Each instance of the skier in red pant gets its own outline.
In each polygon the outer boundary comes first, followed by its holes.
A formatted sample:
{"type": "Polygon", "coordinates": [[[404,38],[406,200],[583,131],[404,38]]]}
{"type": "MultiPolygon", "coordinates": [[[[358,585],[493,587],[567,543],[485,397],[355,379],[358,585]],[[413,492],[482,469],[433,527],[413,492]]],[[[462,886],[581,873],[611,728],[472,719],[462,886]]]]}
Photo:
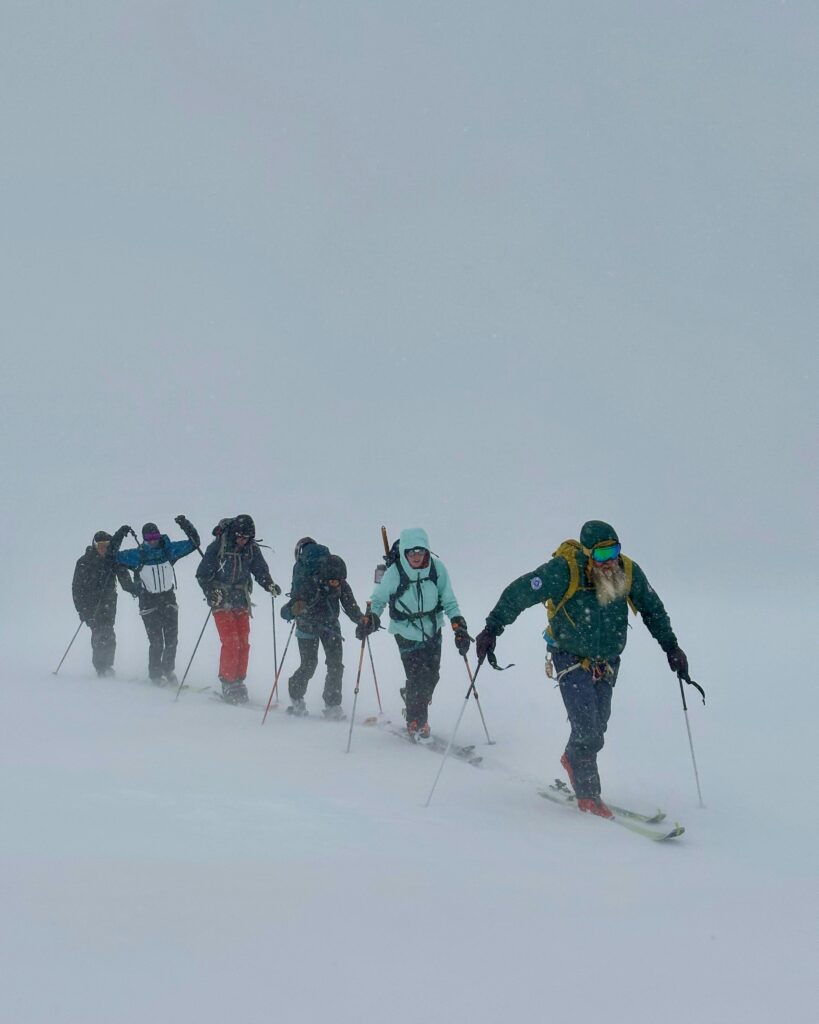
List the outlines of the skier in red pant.
{"type": "Polygon", "coordinates": [[[249,697],[245,683],[250,649],[249,641],[251,608],[250,596],[253,578],[266,590],[277,597],[281,592],[280,587],[273,581],[267,564],[255,539],[255,523],[249,515],[241,515],[231,519],[222,520],[214,530],[215,539],[208,547],[197,571],[197,578],[213,611],[213,616],[222,644],[219,671],[223,698],[232,703],[245,703],[249,697]]]}

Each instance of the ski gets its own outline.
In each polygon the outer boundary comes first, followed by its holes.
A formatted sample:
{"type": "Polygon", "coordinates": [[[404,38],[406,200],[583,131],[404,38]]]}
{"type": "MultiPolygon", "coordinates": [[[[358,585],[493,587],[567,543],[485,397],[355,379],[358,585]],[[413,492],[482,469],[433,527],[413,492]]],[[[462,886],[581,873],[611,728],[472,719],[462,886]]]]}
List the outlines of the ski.
{"type": "MultiPolygon", "coordinates": [[[[444,754],[449,742],[432,734],[428,739],[418,739],[412,736],[405,729],[389,728],[391,733],[414,745],[424,747],[438,754],[444,754]]],[[[483,757],[475,753],[474,745],[461,746],[454,743],[450,749],[450,754],[456,758],[476,767],[482,763],[483,757]]]]}
{"type": "Polygon", "coordinates": [[[348,720],[347,714],[343,712],[339,715],[328,715],[323,712],[311,715],[308,710],[296,711],[292,705],[285,708],[285,712],[288,717],[294,719],[305,719],[310,718],[315,721],[344,722],[348,720]]]}
{"type": "Polygon", "coordinates": [[[228,700],[219,693],[215,692],[210,694],[211,699],[225,705],[264,711],[266,707],[266,704],[251,700],[240,702],[228,700]]]}
{"type": "MultiPolygon", "coordinates": [[[[666,816],[665,812],[658,809],[655,814],[649,815],[614,805],[606,801],[607,805],[613,811],[620,816],[645,823],[650,824],[658,824],[665,820],[666,816]]],[[[573,791],[560,779],[555,779],[554,786],[550,787],[575,799],[573,791]]]]}
{"type": "MultiPolygon", "coordinates": [[[[610,819],[600,818],[601,821],[611,821],[635,833],[655,841],[663,841],[675,838],[684,834],[685,830],[683,826],[676,822],[673,827],[656,827],[647,816],[642,816],[635,812],[630,811],[607,804],[614,813],[614,817],[610,819]]],[[[561,780],[555,780],[555,784],[545,789],[538,789],[538,794],[544,798],[567,807],[576,807],[576,796],[561,780]]],[[[587,815],[592,818],[596,815],[587,815]]]]}

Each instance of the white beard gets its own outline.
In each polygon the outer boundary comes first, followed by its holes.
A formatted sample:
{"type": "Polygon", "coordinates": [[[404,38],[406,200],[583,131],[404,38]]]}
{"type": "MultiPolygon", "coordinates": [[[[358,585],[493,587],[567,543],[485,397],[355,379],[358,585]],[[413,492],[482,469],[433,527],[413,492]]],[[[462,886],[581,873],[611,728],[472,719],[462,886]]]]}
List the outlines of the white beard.
{"type": "Polygon", "coordinates": [[[608,573],[597,567],[592,567],[592,576],[599,605],[605,606],[616,600],[624,599],[628,593],[628,586],[625,571],[619,563],[614,572],[608,573]]]}

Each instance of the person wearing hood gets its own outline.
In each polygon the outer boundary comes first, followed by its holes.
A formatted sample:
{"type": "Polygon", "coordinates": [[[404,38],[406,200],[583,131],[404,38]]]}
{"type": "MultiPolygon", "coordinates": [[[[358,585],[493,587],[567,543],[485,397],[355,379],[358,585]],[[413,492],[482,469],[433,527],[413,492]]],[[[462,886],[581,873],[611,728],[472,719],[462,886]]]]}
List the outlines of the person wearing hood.
{"type": "Polygon", "coordinates": [[[341,609],[357,625],[363,616],[347,580],[347,568],[343,558],[329,553],[326,547],[307,538],[297,546],[290,600],[283,605],[280,614],[285,621],[296,621],[296,634],[300,655],[300,664],[289,680],[288,686],[291,705],[287,710],[293,715],[307,715],[304,699],[308,683],[317,668],[319,643],[323,646],[327,671],[323,693],[325,718],[340,719],[344,716],[341,706],[343,673],[342,648],[343,639],[339,622],[341,609]],[[325,552],[316,558],[316,551],[325,552]]]}
{"type": "Polygon", "coordinates": [[[199,548],[199,534],[187,518],[181,514],[174,519],[186,535],[186,540],[172,541],[151,521],[142,527],[143,542],[136,548],[115,552],[116,562],[134,571],[138,592],[139,608],[149,642],[149,679],[159,685],[176,685],[175,662],[178,639],[178,607],[175,593],[176,587],[175,562],[199,548]]]}
{"type": "Polygon", "coordinates": [[[577,797],[580,810],[611,818],[613,814],[602,799],[596,755],[603,747],[621,655],[626,645],[629,607],[640,616],[665,653],[672,671],[688,675],[688,660],[678,644],[666,610],[638,564],[622,554],[619,536],[609,523],[593,519],[583,525],[579,541],[564,541],[550,560],[508,585],[487,617],[485,629],[475,638],[479,664],[487,657],[493,665],[496,640],[523,610],[541,602],[546,605],[549,623],[544,635],[547,645],[547,671],[557,679],[572,729],[561,761],[577,797]]]}
{"type": "MultiPolygon", "coordinates": [[[[137,589],[128,570],[116,564],[112,550],[112,535],[101,530],[94,534],[92,543],[76,563],[72,581],[72,595],[74,604],[81,621],[88,625],[91,632],[92,663],[99,677],[114,676],[113,666],[116,647],[115,622],[117,602],[116,581],[125,592],[136,596],[137,589]]],[[[115,534],[115,549],[119,544],[128,528],[124,527],[115,534]]]]}
{"type": "Polygon", "coordinates": [[[406,676],[406,684],[402,691],[406,705],[407,730],[412,738],[429,738],[428,708],[440,675],[444,613],[449,617],[459,655],[466,656],[470,644],[467,623],[461,614],[445,564],[431,553],[426,530],[414,528],[402,531],[389,559],[390,564],[371,596],[371,614],[363,616],[356,631],[356,637],[360,640],[380,627],[380,616],[389,605],[389,632],[394,634],[406,676]]]}
{"type": "Polygon", "coordinates": [[[214,539],[207,548],[197,571],[197,579],[211,608],[221,643],[219,674],[223,698],[231,703],[245,703],[249,699],[245,682],[249,658],[249,643],[251,608],[250,596],[254,579],[275,597],[281,594],[281,588],[273,581],[267,563],[255,538],[255,524],[251,516],[244,514],[231,519],[224,519],[213,530],[214,539]]]}

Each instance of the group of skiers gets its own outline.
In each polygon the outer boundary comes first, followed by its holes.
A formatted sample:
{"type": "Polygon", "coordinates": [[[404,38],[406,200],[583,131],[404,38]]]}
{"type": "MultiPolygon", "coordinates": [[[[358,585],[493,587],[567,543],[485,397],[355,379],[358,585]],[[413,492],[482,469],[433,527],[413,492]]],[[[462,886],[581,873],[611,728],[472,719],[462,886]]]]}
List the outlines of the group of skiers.
{"type": "MultiPolygon", "coordinates": [[[[663,605],[639,566],[621,552],[619,537],[610,524],[594,519],[583,524],[579,540],[564,541],[547,562],[507,585],[475,639],[479,666],[486,659],[494,669],[496,640],[524,609],[542,602],[547,608],[548,626],[545,632],[547,672],[558,682],[572,731],[561,759],[582,810],[610,818],[611,812],[602,799],[596,756],[603,746],[622,651],[626,645],[629,608],[639,615],[667,655],[670,669],[687,679],[688,666],[663,605]]],[[[440,675],[444,614],[448,617],[458,653],[466,659],[472,641],[444,563],[432,552],[426,530],[404,529],[376,573],[376,586],[363,613],[349,586],[345,561],[309,536],[297,542],[290,592],[279,614],[294,627],[301,662],[289,680],[290,714],[306,715],[305,692],[317,666],[319,645],[323,647],[327,669],[323,694],[325,717],[343,718],[341,609],[356,624],[355,637],[362,642],[381,627],[381,617],[388,608],[389,632],[394,635],[406,679],[402,690],[408,735],[421,742],[430,736],[428,709],[440,675]]],[[[178,629],[174,563],[197,549],[202,557],[195,574],[212,611],[221,642],[219,673],[223,698],[232,703],[245,703],[253,581],[276,598],[282,591],[272,578],[249,514],[221,520],[213,531],[214,539],[203,553],[198,532],[185,516],[174,519],[187,538],[174,542],[153,523],[146,523],[136,547],[122,551],[121,544],[132,528],[124,525],[112,535],[99,530],[74,570],[73,595],[78,615],[91,628],[92,662],[100,676],[114,675],[116,583],[137,598],[149,644],[148,677],[157,684],[177,684],[175,665],[178,629]]]]}

